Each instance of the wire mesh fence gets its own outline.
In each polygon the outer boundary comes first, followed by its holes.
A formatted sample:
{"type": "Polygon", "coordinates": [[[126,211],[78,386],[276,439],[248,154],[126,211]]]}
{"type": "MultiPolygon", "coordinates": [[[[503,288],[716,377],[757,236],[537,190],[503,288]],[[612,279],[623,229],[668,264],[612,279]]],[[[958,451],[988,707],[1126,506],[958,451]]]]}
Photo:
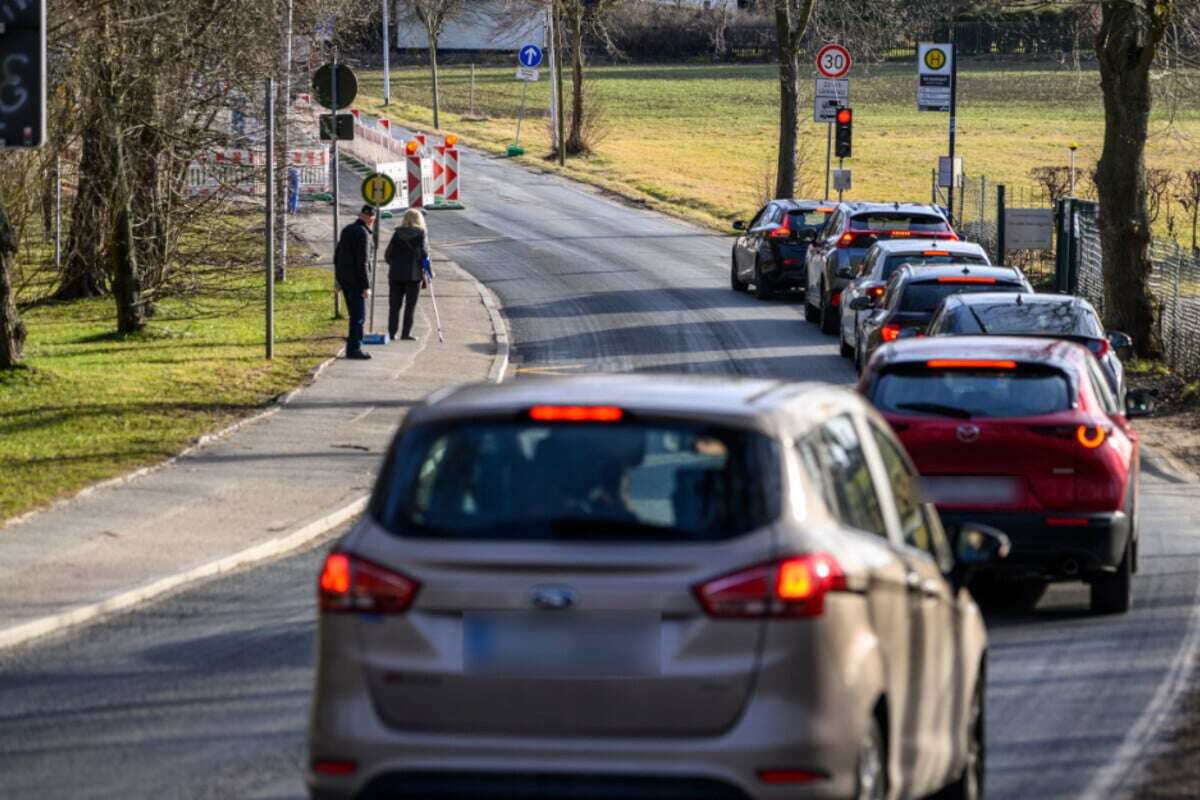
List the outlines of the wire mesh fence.
{"type": "MultiPolygon", "coordinates": [[[[1155,305],[1158,333],[1164,345],[1164,355],[1168,366],[1187,380],[1200,376],[1200,254],[1173,241],[1156,239],[1151,244],[1150,253],[1152,265],[1149,284],[1155,305]]],[[[1072,221],[1078,241],[1077,281],[1079,294],[1089,300],[1103,316],[1105,311],[1106,297],[1103,275],[1103,262],[1098,223],[1098,207],[1094,204],[1079,204],[1074,212],[1072,221]]]]}

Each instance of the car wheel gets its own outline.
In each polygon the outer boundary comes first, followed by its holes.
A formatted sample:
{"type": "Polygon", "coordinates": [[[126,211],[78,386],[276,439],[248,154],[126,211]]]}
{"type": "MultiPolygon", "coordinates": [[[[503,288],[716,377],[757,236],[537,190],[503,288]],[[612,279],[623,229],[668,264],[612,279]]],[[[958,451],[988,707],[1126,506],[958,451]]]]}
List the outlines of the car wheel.
{"type": "Polygon", "coordinates": [[[979,800],[983,797],[985,772],[985,672],[981,670],[977,681],[977,685],[972,697],[966,747],[966,762],[963,773],[959,778],[936,795],[937,800],[979,800]]]}
{"type": "Polygon", "coordinates": [[[736,258],[731,257],[730,281],[732,290],[736,292],[747,292],[747,285],[739,280],[737,269],[736,258]]]}
{"type": "Polygon", "coordinates": [[[883,800],[886,796],[886,756],[882,732],[878,720],[872,715],[869,720],[866,733],[860,746],[856,768],[855,800],[883,800]]]}
{"type": "Polygon", "coordinates": [[[1098,575],[1092,579],[1090,591],[1090,608],[1093,613],[1102,614],[1116,614],[1128,612],[1132,604],[1132,575],[1133,547],[1131,539],[1126,546],[1123,558],[1115,573],[1105,573],[1098,575]]]}
{"type": "Polygon", "coordinates": [[[820,317],[820,312],[819,308],[811,304],[806,297],[804,307],[805,318],[807,322],[812,323],[818,322],[820,317]]]}
{"type": "Polygon", "coordinates": [[[762,276],[760,260],[756,257],[754,275],[754,296],[760,300],[766,300],[773,297],[774,293],[766,284],[762,276]]]}
{"type": "Polygon", "coordinates": [[[826,292],[823,285],[821,294],[820,323],[820,329],[822,333],[830,335],[838,332],[839,320],[837,310],[826,296],[826,292]]]}

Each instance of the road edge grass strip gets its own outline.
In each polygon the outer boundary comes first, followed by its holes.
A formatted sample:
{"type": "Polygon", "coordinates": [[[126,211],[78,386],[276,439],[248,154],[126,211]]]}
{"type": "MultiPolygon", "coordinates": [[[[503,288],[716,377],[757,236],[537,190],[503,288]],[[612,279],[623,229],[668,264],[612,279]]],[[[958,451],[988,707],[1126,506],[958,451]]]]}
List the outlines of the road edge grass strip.
{"type": "Polygon", "coordinates": [[[0,469],[10,475],[27,475],[27,485],[15,480],[0,486],[0,530],[104,486],[123,482],[170,464],[188,452],[274,412],[314,380],[341,350],[343,321],[328,317],[329,270],[313,267],[293,267],[288,282],[277,285],[276,360],[267,363],[261,349],[262,305],[262,275],[249,277],[235,301],[224,296],[198,320],[181,320],[168,302],[143,334],[123,338],[109,333],[111,299],[79,301],[37,308],[28,317],[27,367],[0,377],[0,469]]]}

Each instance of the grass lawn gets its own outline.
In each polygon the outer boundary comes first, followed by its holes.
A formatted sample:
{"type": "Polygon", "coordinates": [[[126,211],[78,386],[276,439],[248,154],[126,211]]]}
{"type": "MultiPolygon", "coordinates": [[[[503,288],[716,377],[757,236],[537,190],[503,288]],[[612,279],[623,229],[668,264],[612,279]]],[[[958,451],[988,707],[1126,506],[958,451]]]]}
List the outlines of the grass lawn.
{"type": "Polygon", "coordinates": [[[0,483],[0,521],[73,492],[93,482],[171,457],[195,438],[257,408],[301,382],[310,370],[337,350],[344,324],[330,319],[331,274],[315,268],[291,268],[288,281],[276,286],[276,344],[274,361],[265,361],[263,345],[263,280],[256,272],[239,271],[190,299],[162,301],[145,332],[129,336],[114,335],[115,311],[111,298],[37,306],[23,314],[28,327],[27,368],[0,373],[0,483]]]}
{"type": "MultiPolygon", "coordinates": [[[[570,160],[567,170],[572,176],[647,200],[652,205],[727,230],[728,221],[755,211],[772,181],[778,112],[777,72],[770,64],[589,67],[591,97],[601,110],[604,135],[591,157],[570,160]]],[[[1090,170],[1101,153],[1104,119],[1096,70],[965,65],[960,74],[957,150],[968,173],[1008,184],[1011,199],[1034,187],[1028,171],[1035,166],[1067,166],[1070,142],[1077,141],[1080,172],[1090,170]]],[[[854,188],[847,199],[930,200],[930,172],[946,149],[948,114],[915,111],[916,77],[913,65],[889,65],[865,71],[857,66],[851,76],[855,156],[846,163],[853,171],[854,188]]],[[[521,90],[511,68],[477,68],[476,111],[490,119],[476,122],[462,120],[469,106],[469,68],[457,66],[442,69],[442,129],[457,133],[465,143],[498,153],[512,142],[521,90]]],[[[1185,93],[1184,105],[1157,104],[1148,151],[1149,166],[1182,170],[1200,167],[1200,100],[1185,93]]],[[[408,125],[430,127],[428,69],[414,66],[392,71],[392,99],[385,113],[408,125]]],[[[522,138],[526,161],[557,170],[545,157],[549,150],[547,70],[542,81],[530,86],[522,138]]],[[[802,175],[798,195],[820,196],[824,183],[825,126],[811,123],[811,93],[804,101],[802,175]]],[[[381,112],[381,72],[362,73],[359,106],[374,113],[381,112]]],[[[464,201],[470,205],[471,175],[463,176],[464,201]]]]}

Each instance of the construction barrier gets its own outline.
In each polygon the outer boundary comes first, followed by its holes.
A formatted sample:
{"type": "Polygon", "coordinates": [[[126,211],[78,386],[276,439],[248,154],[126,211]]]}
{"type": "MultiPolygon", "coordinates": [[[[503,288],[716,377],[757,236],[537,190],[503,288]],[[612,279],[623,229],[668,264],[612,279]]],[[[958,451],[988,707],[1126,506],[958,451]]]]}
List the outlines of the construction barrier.
{"type": "Polygon", "coordinates": [[[460,205],[459,190],[460,169],[459,164],[459,150],[455,147],[447,147],[445,153],[444,178],[444,193],[446,205],[460,205]]]}
{"type": "Polygon", "coordinates": [[[392,200],[389,204],[379,207],[384,211],[390,211],[409,207],[409,195],[407,173],[407,164],[403,161],[393,161],[389,162],[379,162],[375,164],[375,171],[385,175],[392,179],[396,187],[396,192],[392,200]]]}
{"type": "MultiPolygon", "coordinates": [[[[266,155],[264,150],[226,149],[203,154],[189,165],[186,180],[186,190],[190,196],[211,196],[220,193],[251,195],[263,194],[264,190],[266,155]]],[[[310,147],[288,151],[287,166],[296,168],[300,174],[300,190],[303,194],[326,192],[330,190],[328,153],[322,148],[310,147]]]]}
{"type": "Polygon", "coordinates": [[[406,156],[407,171],[407,187],[409,198],[408,206],[412,208],[422,208],[432,206],[433,202],[432,185],[432,159],[424,157],[418,154],[406,156]]]}

